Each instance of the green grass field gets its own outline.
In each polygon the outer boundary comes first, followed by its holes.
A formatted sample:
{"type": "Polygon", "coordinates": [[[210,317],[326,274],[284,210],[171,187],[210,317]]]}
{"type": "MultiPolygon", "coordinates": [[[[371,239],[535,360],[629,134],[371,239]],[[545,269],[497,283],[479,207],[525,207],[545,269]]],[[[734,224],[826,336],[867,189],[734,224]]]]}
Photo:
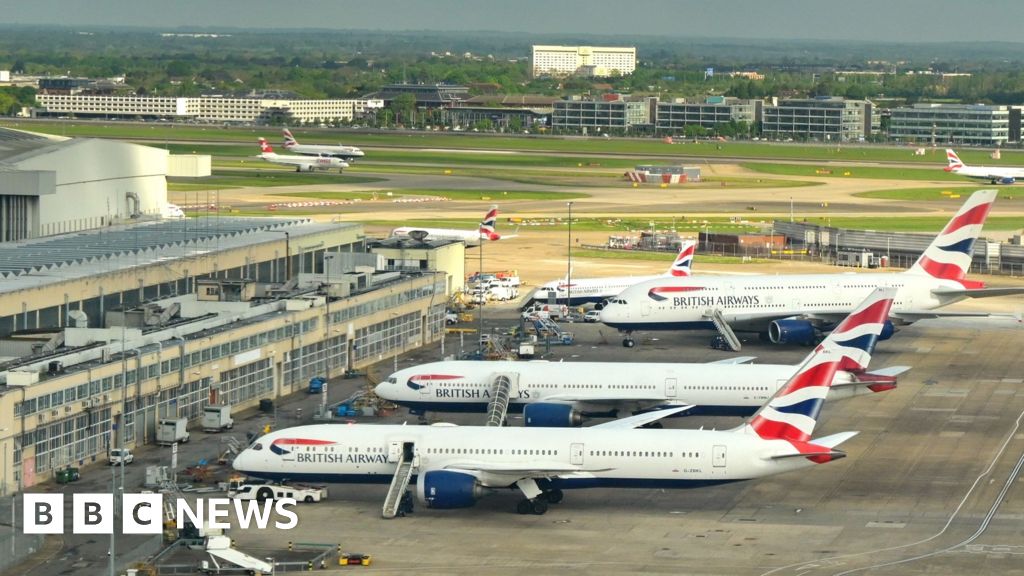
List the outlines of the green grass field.
{"type": "MultiPolygon", "coordinates": [[[[476,189],[401,189],[396,191],[386,190],[375,190],[359,192],[360,197],[375,196],[379,198],[409,196],[437,196],[455,200],[510,201],[523,200],[568,200],[588,197],[588,195],[579,193],[533,191],[503,191],[476,189]]],[[[284,194],[290,196],[323,199],[336,199],[340,198],[339,194],[349,194],[340,192],[297,192],[284,194]]]]}
{"type": "MultiPolygon", "coordinates": [[[[459,133],[359,133],[336,130],[298,129],[295,135],[304,143],[346,144],[364,147],[387,146],[406,146],[414,148],[502,149],[541,152],[558,152],[588,154],[622,154],[670,156],[759,158],[865,162],[894,162],[945,165],[944,149],[929,149],[925,156],[916,156],[912,146],[810,145],[792,143],[691,141],[666,144],[659,139],[643,139],[536,136],[505,136],[459,133]]],[[[0,120],[0,126],[67,136],[96,137],[136,140],[145,139],[155,146],[160,141],[183,140],[217,142],[232,141],[252,145],[254,152],[256,139],[263,135],[275,145],[280,144],[280,130],[274,127],[183,126],[158,123],[153,124],[90,122],[72,120],[61,122],[33,122],[0,120]]],[[[964,149],[957,152],[967,164],[1024,165],[1024,151],[1005,150],[1000,161],[990,160],[987,150],[964,149]]]]}
{"type": "Polygon", "coordinates": [[[946,181],[963,183],[968,181],[962,177],[945,172],[940,169],[902,168],[871,166],[848,166],[780,164],[756,163],[743,163],[742,167],[754,171],[769,174],[793,176],[804,176],[842,178],[888,179],[946,181]]]}
{"type": "MultiPolygon", "coordinates": [[[[881,190],[857,193],[855,196],[867,198],[918,201],[939,201],[954,204],[962,203],[969,195],[980,188],[977,186],[946,186],[940,187],[881,190]]],[[[999,187],[999,198],[1010,200],[1024,197],[1024,189],[1017,189],[1010,187],[999,187]]]]}
{"type": "MultiPolygon", "coordinates": [[[[629,260],[655,261],[671,263],[674,255],[668,252],[659,253],[655,252],[608,250],[574,249],[572,253],[574,258],[583,258],[629,260]]],[[[773,262],[766,259],[749,259],[745,260],[741,257],[705,255],[698,253],[695,258],[694,265],[698,267],[700,263],[713,264],[756,264],[773,262]]]]}
{"type": "Polygon", "coordinates": [[[342,175],[336,174],[298,173],[290,171],[266,173],[238,172],[222,171],[218,170],[214,175],[202,178],[168,178],[168,191],[189,191],[223,189],[246,187],[266,187],[323,184],[357,184],[379,182],[384,179],[365,176],[342,175]]]}

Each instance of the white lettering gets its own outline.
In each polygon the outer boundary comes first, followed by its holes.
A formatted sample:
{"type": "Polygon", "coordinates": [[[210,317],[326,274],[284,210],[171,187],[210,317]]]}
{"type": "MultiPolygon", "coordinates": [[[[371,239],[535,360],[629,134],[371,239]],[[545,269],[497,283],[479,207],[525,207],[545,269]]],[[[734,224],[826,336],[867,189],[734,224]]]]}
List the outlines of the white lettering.
{"type": "Polygon", "coordinates": [[[236,518],[240,529],[248,529],[251,521],[255,517],[257,529],[264,530],[267,528],[273,502],[269,500],[265,500],[261,502],[254,500],[245,500],[233,499],[236,518]]]}
{"type": "Polygon", "coordinates": [[[226,518],[230,515],[231,507],[229,499],[222,498],[210,499],[207,501],[208,521],[207,527],[217,529],[230,529],[230,522],[221,521],[220,518],[226,518]]]}
{"type": "Polygon", "coordinates": [[[285,530],[294,528],[297,526],[298,520],[296,513],[289,508],[295,506],[296,502],[294,499],[288,498],[283,498],[275,501],[275,510],[279,516],[287,517],[290,520],[286,523],[279,521],[275,521],[275,528],[285,530]]]}

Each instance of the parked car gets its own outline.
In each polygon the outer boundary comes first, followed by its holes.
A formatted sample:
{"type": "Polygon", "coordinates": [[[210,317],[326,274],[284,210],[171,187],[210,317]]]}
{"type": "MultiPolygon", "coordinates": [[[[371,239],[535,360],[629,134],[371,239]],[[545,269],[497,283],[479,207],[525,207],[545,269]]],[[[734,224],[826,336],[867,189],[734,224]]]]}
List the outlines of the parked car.
{"type": "Polygon", "coordinates": [[[459,317],[457,313],[451,312],[446,312],[445,317],[445,324],[449,325],[458,323],[459,317]]]}
{"type": "Polygon", "coordinates": [[[586,323],[595,323],[600,321],[600,310],[590,310],[585,313],[582,320],[586,323]]]}
{"type": "Polygon", "coordinates": [[[113,465],[120,465],[122,462],[126,465],[131,464],[134,459],[133,455],[130,449],[111,449],[108,456],[108,464],[113,465]]]}

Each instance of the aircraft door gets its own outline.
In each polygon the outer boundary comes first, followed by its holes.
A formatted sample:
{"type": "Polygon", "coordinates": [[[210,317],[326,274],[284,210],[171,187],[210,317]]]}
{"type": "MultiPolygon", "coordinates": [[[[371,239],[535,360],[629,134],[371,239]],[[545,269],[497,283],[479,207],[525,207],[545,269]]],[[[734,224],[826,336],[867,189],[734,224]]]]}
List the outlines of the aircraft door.
{"type": "Polygon", "coordinates": [[[677,378],[665,378],[665,394],[667,398],[672,398],[676,397],[677,391],[677,378]]]}
{"type": "Polygon", "coordinates": [[[403,443],[400,441],[390,441],[388,447],[388,463],[399,463],[403,454],[403,443]]]}
{"type": "Polygon", "coordinates": [[[714,445],[712,454],[713,460],[713,468],[724,468],[726,465],[726,446],[722,445],[714,445]]]}
{"type": "Polygon", "coordinates": [[[582,466],[584,462],[584,443],[573,443],[570,447],[570,464],[575,465],[582,466]]]}
{"type": "Polygon", "coordinates": [[[651,311],[651,307],[649,303],[645,302],[641,304],[641,316],[645,317],[650,315],[651,311]]]}

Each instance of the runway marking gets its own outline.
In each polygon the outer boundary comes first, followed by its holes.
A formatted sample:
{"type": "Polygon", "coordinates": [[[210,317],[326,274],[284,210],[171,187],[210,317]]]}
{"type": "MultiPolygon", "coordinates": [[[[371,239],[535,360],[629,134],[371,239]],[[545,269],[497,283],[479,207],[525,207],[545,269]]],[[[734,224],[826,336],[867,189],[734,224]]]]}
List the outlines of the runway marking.
{"type": "Polygon", "coordinates": [[[955,412],[958,408],[932,408],[916,407],[912,407],[911,411],[937,412],[955,412]]]}
{"type": "Polygon", "coordinates": [[[873,521],[867,523],[865,527],[872,528],[905,528],[906,524],[902,522],[886,521],[873,521]]]}

